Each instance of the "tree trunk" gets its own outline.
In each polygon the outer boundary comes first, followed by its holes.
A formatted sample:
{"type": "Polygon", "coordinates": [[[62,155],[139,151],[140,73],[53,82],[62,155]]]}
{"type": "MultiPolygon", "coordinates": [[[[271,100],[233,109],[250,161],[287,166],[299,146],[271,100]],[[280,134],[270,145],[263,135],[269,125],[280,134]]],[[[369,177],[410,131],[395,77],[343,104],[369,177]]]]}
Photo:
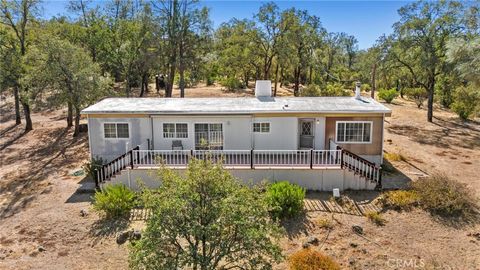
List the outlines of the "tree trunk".
{"type": "Polygon", "coordinates": [[[15,109],[15,113],[16,125],[22,124],[21,123],[20,106],[19,94],[19,90],[17,86],[14,87],[14,91],[15,109]]]}
{"type": "Polygon", "coordinates": [[[24,110],[25,122],[26,122],[25,131],[26,132],[33,130],[33,126],[30,113],[30,108],[28,104],[24,102],[21,102],[24,110]]]}
{"type": "Polygon", "coordinates": [[[295,72],[294,73],[295,77],[294,92],[294,96],[298,96],[299,95],[299,91],[300,75],[301,71],[300,67],[296,67],[298,68],[295,68],[295,72]]]}
{"type": "Polygon", "coordinates": [[[165,93],[165,97],[172,97],[173,89],[174,80],[175,74],[175,65],[173,64],[171,64],[170,69],[170,73],[168,79],[168,83],[166,87],[165,93]]]}
{"type": "MultiPolygon", "coordinates": [[[[185,68],[181,67],[179,71],[180,78],[179,79],[180,97],[183,98],[185,97],[185,84],[184,73],[184,69],[185,68]]],[[[182,64],[180,65],[182,66],[182,64]]]]}
{"type": "Polygon", "coordinates": [[[67,127],[69,127],[73,126],[73,106],[71,102],[66,103],[68,104],[67,117],[67,127]]]}
{"type": "Polygon", "coordinates": [[[284,86],[283,85],[284,78],[283,73],[284,75],[283,67],[281,67],[280,72],[280,87],[284,86]]]}
{"type": "Polygon", "coordinates": [[[433,111],[434,93],[435,86],[435,82],[434,78],[430,84],[429,83],[428,96],[427,115],[427,121],[429,122],[433,122],[433,111]]]}
{"type": "Polygon", "coordinates": [[[372,69],[371,84],[371,98],[373,99],[375,98],[376,82],[376,70],[377,64],[376,62],[372,65],[372,69]]]}
{"type": "Polygon", "coordinates": [[[126,88],[125,86],[126,96],[129,97],[130,97],[131,88],[130,87],[130,80],[128,75],[127,74],[126,81],[126,88]]]}
{"type": "Polygon", "coordinates": [[[80,109],[77,107],[75,107],[75,125],[74,130],[73,137],[75,137],[79,135],[79,130],[80,114],[80,109]]]}
{"type": "Polygon", "coordinates": [[[277,93],[277,86],[278,80],[279,66],[277,62],[275,70],[275,75],[274,90],[273,96],[276,97],[277,93]]]}

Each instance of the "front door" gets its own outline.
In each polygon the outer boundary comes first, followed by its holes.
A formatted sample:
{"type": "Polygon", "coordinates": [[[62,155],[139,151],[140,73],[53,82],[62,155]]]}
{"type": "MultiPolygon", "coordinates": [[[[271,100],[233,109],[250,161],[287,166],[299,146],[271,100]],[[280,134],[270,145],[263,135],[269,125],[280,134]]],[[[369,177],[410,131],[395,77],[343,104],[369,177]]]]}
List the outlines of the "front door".
{"type": "Polygon", "coordinates": [[[300,133],[299,131],[300,137],[300,149],[309,149],[313,148],[314,144],[314,120],[308,119],[301,119],[300,122],[300,133]]]}

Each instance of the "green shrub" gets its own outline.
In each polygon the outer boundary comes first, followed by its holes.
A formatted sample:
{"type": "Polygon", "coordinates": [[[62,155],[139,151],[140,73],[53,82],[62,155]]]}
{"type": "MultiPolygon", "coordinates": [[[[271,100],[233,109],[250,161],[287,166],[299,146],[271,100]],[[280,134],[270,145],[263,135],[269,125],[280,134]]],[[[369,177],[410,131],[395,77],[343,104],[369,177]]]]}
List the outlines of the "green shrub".
{"type": "Polygon", "coordinates": [[[130,211],[135,205],[135,193],[121,183],[116,185],[108,185],[104,187],[102,191],[96,191],[94,197],[94,201],[93,206],[95,210],[103,212],[109,218],[115,218],[125,216],[130,213],[130,211]]]}
{"type": "Polygon", "coordinates": [[[461,119],[465,120],[474,115],[476,111],[480,111],[480,89],[475,87],[472,83],[466,87],[462,86],[457,88],[454,93],[454,101],[452,105],[452,109],[461,119]]]}
{"type": "Polygon", "coordinates": [[[305,190],[296,184],[292,184],[286,181],[282,181],[269,185],[267,189],[266,196],[267,202],[271,209],[270,211],[273,217],[273,218],[280,219],[293,217],[297,215],[302,212],[304,204],[305,190]]]}
{"type": "Polygon", "coordinates": [[[291,270],[337,270],[341,269],[339,264],[337,263],[331,258],[317,251],[307,248],[308,249],[303,249],[293,254],[288,258],[289,268],[291,270]]]}
{"type": "Polygon", "coordinates": [[[104,163],[104,161],[102,158],[96,157],[94,158],[93,158],[84,164],[83,164],[82,168],[84,169],[86,174],[94,180],[95,180],[96,176],[96,171],[101,168],[104,163]]]}
{"type": "Polygon", "coordinates": [[[366,84],[362,84],[361,87],[361,89],[367,92],[369,92],[371,90],[371,86],[370,85],[365,83],[366,84]]]}
{"type": "Polygon", "coordinates": [[[381,226],[385,225],[386,221],[382,216],[381,214],[376,211],[369,211],[371,212],[367,212],[365,215],[370,221],[379,226],[381,226]]]}
{"type": "Polygon", "coordinates": [[[388,103],[391,103],[398,95],[398,91],[397,93],[396,89],[393,88],[388,90],[387,89],[383,89],[379,90],[378,95],[378,97],[388,103]]]}
{"type": "Polygon", "coordinates": [[[427,178],[419,180],[413,183],[413,187],[419,197],[420,205],[425,209],[435,214],[446,217],[454,217],[466,220],[470,220],[477,217],[478,213],[478,200],[470,189],[466,185],[454,180],[443,174],[435,174],[427,178]]]}
{"type": "Polygon", "coordinates": [[[406,91],[406,95],[412,99],[413,99],[416,104],[418,108],[421,108],[424,102],[427,98],[428,96],[427,92],[424,88],[418,87],[420,88],[407,88],[406,91]]]}
{"type": "Polygon", "coordinates": [[[308,85],[302,88],[300,94],[301,96],[310,97],[317,97],[321,95],[321,91],[319,86],[315,84],[308,84],[308,85]]]}
{"type": "Polygon", "coordinates": [[[389,191],[382,195],[382,200],[384,205],[392,208],[398,210],[409,210],[414,206],[418,205],[419,200],[419,196],[417,192],[413,190],[398,190],[394,191],[389,191]]]}
{"type": "Polygon", "coordinates": [[[226,77],[220,81],[220,84],[224,87],[229,91],[233,91],[238,89],[242,89],[244,86],[244,84],[238,79],[234,77],[226,77]]]}
{"type": "Polygon", "coordinates": [[[350,92],[349,91],[344,89],[343,85],[338,83],[328,83],[324,89],[321,89],[321,96],[350,96],[350,92]]]}

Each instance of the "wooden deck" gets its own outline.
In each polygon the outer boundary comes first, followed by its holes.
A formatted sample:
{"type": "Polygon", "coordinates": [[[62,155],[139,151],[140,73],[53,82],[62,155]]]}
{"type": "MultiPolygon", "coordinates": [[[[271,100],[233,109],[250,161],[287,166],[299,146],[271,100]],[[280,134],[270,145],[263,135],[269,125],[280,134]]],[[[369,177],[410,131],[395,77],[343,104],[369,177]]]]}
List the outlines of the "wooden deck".
{"type": "MultiPolygon", "coordinates": [[[[304,203],[305,212],[321,212],[334,213],[363,216],[367,213],[373,211],[377,212],[381,211],[381,207],[374,202],[380,193],[372,191],[361,191],[359,192],[353,192],[350,194],[346,192],[347,196],[343,196],[341,200],[335,200],[331,199],[331,193],[327,192],[313,192],[307,193],[304,203]]],[[[151,214],[150,210],[146,209],[133,209],[130,214],[130,220],[134,221],[143,220],[147,220],[151,214]]]]}

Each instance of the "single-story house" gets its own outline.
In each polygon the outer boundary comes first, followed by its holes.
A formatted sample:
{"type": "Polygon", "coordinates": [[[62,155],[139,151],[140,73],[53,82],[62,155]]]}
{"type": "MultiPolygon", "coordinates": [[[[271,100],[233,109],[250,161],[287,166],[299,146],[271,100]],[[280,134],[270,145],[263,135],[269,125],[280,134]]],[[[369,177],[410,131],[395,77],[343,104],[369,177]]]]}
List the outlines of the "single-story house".
{"type": "Polygon", "coordinates": [[[381,185],[380,166],[383,160],[384,118],[391,115],[390,109],[370,98],[360,96],[360,87],[357,86],[355,97],[271,97],[271,81],[256,81],[255,97],[223,98],[107,98],[83,110],[82,114],[88,119],[88,132],[91,158],[103,158],[106,162],[97,175],[97,184],[120,182],[136,187],[134,179],[140,177],[145,182],[152,181],[151,170],[163,164],[178,170],[184,170],[190,158],[203,158],[207,156],[221,160],[226,168],[243,180],[256,182],[266,179],[271,181],[288,180],[310,189],[322,190],[341,189],[372,189],[381,185]]]}

